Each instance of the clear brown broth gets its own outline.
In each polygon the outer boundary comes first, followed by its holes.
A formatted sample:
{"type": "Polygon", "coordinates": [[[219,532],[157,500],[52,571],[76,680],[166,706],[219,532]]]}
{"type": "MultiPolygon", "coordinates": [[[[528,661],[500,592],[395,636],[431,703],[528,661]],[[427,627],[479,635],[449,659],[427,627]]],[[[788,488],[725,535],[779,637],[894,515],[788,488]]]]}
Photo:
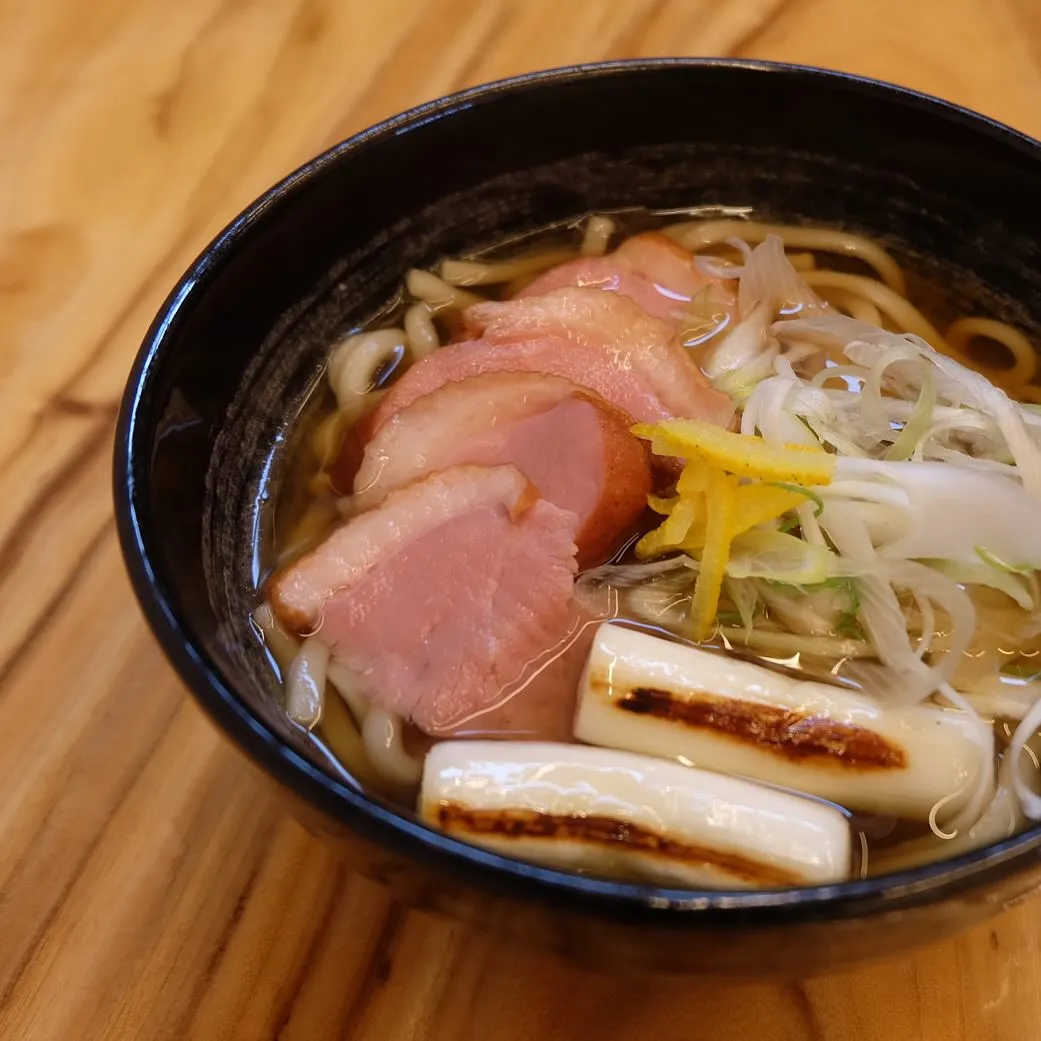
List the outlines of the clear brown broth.
{"type": "MultiPolygon", "coordinates": [[[[327,381],[322,379],[302,411],[288,444],[278,493],[268,519],[269,529],[261,558],[265,577],[285,566],[323,540],[343,520],[336,507],[337,494],[328,487],[327,469],[350,427],[336,423],[337,405],[327,381]]],[[[906,274],[909,301],[940,329],[964,314],[1001,318],[1016,310],[971,280],[955,273],[937,274],[938,266],[899,249],[890,249],[906,274]]],[[[856,852],[853,877],[886,872],[890,861],[906,867],[899,853],[913,845],[921,848],[913,863],[942,859],[947,844],[932,833],[926,824],[884,816],[851,814],[844,810],[850,820],[856,852]]],[[[410,809],[415,791],[394,785],[352,767],[342,752],[344,728],[353,726],[347,708],[333,695],[336,703],[310,736],[320,753],[337,772],[355,782],[363,783],[410,809]]],[[[579,250],[582,216],[476,252],[469,259],[514,259],[564,245],[579,250]]],[[[612,213],[617,228],[611,240],[612,248],[627,236],[675,222],[676,215],[658,216],[636,208],[623,214],[612,213]]],[[[383,310],[372,328],[398,325],[410,301],[404,291],[383,310]]],[[[827,268],[855,274],[873,273],[858,261],[824,253],[814,255],[827,268]]],[[[796,668],[820,678],[832,679],[830,663],[799,662],[796,668]]],[[[984,341],[974,346],[982,362],[999,366],[1003,357],[984,341]]],[[[435,318],[443,342],[448,342],[459,331],[451,319],[435,318]]],[[[475,287],[482,296],[498,298],[519,287],[515,285],[475,287]]],[[[389,386],[405,369],[404,365],[380,373],[377,380],[379,390],[389,386]]],[[[410,727],[406,741],[417,751],[428,746],[431,740],[410,727]]],[[[777,668],[779,660],[739,650],[740,654],[777,668]]],[[[620,620],[648,629],[646,622],[622,616],[620,620]]],[[[632,559],[626,547],[615,557],[619,562],[632,559]]],[[[645,531],[657,522],[654,514],[647,513],[645,531]]]]}

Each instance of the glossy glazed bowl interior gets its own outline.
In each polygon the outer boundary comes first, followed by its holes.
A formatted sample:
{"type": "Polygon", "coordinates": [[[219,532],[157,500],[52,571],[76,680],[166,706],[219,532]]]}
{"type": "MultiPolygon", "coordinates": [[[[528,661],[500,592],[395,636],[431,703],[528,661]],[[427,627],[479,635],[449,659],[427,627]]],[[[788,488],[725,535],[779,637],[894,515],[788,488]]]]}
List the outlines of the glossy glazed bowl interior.
{"type": "Polygon", "coordinates": [[[344,142],[289,177],[230,225],[176,287],[148,334],[128,384],[116,439],[115,498],[123,548],[137,595],[167,655],[218,726],[283,788],[304,820],[339,844],[359,869],[388,881],[407,900],[481,922],[595,963],[741,973],[820,971],[906,947],[982,919],[1034,885],[1041,831],[1031,831],[999,846],[897,876],[825,887],[761,893],[688,892],[570,875],[498,857],[430,831],[393,807],[335,779],[279,711],[280,690],[247,619],[256,602],[257,544],[265,503],[276,487],[287,436],[335,338],[364,322],[398,290],[404,272],[582,212],[638,205],[663,209],[713,203],[754,206],[760,216],[823,222],[866,232],[922,256],[921,265],[953,285],[982,283],[1016,304],[1004,316],[1029,327],[1040,316],[1041,145],[980,117],[907,91],[818,70],[724,62],[677,60],[564,69],[483,87],[423,107],[344,142]]]}

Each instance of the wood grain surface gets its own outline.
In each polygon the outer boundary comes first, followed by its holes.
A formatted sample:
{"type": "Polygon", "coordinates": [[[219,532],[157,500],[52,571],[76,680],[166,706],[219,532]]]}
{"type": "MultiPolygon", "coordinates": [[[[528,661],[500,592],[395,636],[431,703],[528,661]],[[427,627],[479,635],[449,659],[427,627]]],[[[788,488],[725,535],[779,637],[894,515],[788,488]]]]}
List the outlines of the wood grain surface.
{"type": "Polygon", "coordinates": [[[628,56],[713,54],[796,60],[878,76],[954,99],[1037,135],[1041,132],[1041,4],[1034,0],[83,0],[0,1],[0,691],[0,1036],[4,1039],[309,1039],[522,1041],[528,1039],[1031,1041],[1041,1037],[1041,903],[1029,903],[979,931],[886,964],[803,984],[724,985],[696,980],[617,981],[471,935],[458,927],[395,907],[376,886],[347,876],[321,845],[290,820],[195,708],[152,642],[124,578],[111,518],[108,483],[112,423],[124,378],[147,323],[175,278],[216,230],[272,181],[339,138],[416,103],[488,79],[556,64],[628,56]]]}

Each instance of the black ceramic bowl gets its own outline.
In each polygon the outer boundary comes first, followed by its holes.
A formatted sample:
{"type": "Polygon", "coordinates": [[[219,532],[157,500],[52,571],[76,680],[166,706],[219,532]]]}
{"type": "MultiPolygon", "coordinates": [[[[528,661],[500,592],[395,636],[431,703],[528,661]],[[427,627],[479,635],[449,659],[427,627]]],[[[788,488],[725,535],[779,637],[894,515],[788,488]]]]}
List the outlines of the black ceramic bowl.
{"type": "Polygon", "coordinates": [[[813,69],[722,61],[660,60],[562,69],[488,85],[418,108],[336,146],[283,181],[243,213],[209,246],[171,294],[144,340],[122,403],[115,452],[115,499],[123,551],[143,610],[169,658],[215,723],[279,785],[308,824],[338,842],[359,871],[386,881],[404,898],[603,965],[753,974],[818,972],[899,950],[977,922],[1025,895],[1037,881],[1041,829],[976,853],[897,876],[825,887],[754,893],[680,891],[587,878],[516,862],[449,839],[331,776],[280,716],[278,688],[247,620],[254,601],[256,535],[262,506],[277,480],[285,432],[312,387],[333,337],[363,321],[396,291],[405,270],[585,211],[639,205],[665,208],[704,203],[749,204],[774,217],[832,223],[880,236],[919,254],[954,279],[976,278],[1019,306],[1018,322],[1041,317],[1040,144],[972,113],[895,87],[813,69]]]}

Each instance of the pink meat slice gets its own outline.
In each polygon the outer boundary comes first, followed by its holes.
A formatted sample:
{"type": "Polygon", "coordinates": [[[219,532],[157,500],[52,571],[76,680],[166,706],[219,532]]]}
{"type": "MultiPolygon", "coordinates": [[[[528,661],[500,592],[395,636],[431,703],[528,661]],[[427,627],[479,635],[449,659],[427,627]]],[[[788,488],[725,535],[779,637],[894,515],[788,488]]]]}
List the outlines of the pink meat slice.
{"type": "Polygon", "coordinates": [[[573,723],[579,685],[597,627],[604,619],[575,608],[567,636],[525,672],[520,681],[509,686],[492,708],[465,721],[452,729],[451,734],[457,737],[553,740],[565,741],[573,739],[573,723]]]}
{"type": "MultiPolygon", "coordinates": [[[[628,238],[615,252],[599,257],[582,257],[563,263],[541,274],[516,294],[516,298],[539,296],[564,287],[573,286],[609,291],[631,299],[650,315],[673,324],[682,320],[686,303],[713,281],[698,271],[691,253],[660,232],[649,232],[628,238]]],[[[733,291],[723,283],[717,283],[720,287],[719,296],[733,305],[733,291]]]]}
{"type": "MultiPolygon", "coordinates": [[[[450,733],[496,707],[566,644],[580,617],[573,598],[576,515],[536,497],[530,482],[515,468],[463,466],[436,473],[388,495],[381,505],[351,520],[311,553],[275,577],[268,589],[271,604],[282,622],[297,631],[315,629],[337,658],[353,670],[367,696],[409,719],[428,734],[450,733]]],[[[556,683],[523,689],[511,699],[515,719],[539,719],[539,734],[556,733],[566,726],[574,691],[562,687],[563,672],[556,683]]]]}
{"type": "Polygon", "coordinates": [[[651,468],[645,444],[630,433],[631,418],[597,395],[562,378],[533,373],[488,373],[441,386],[391,417],[369,441],[354,482],[355,506],[364,510],[379,502],[388,492],[433,471],[467,463],[485,465],[513,464],[536,486],[542,498],[576,514],[579,566],[603,564],[629,535],[646,507],[646,497],[651,488],[651,468]]]}
{"type": "Polygon", "coordinates": [[[472,305],[464,314],[469,331],[477,338],[440,348],[412,367],[394,384],[373,414],[372,429],[377,431],[392,415],[444,384],[489,372],[538,372],[562,377],[593,390],[640,422],[655,422],[676,416],[704,418],[725,424],[733,409],[727,397],[711,388],[697,366],[692,362],[668,325],[651,317],[626,297],[583,288],[565,288],[537,297],[472,305]]]}
{"type": "Polygon", "coordinates": [[[538,297],[500,302],[491,301],[470,306],[463,315],[469,329],[492,342],[508,342],[548,331],[557,332],[574,347],[598,348],[616,371],[641,379],[670,414],[687,417],[713,418],[732,409],[728,397],[713,389],[666,323],[649,316],[625,296],[572,287],[554,291],[538,297]]]}

